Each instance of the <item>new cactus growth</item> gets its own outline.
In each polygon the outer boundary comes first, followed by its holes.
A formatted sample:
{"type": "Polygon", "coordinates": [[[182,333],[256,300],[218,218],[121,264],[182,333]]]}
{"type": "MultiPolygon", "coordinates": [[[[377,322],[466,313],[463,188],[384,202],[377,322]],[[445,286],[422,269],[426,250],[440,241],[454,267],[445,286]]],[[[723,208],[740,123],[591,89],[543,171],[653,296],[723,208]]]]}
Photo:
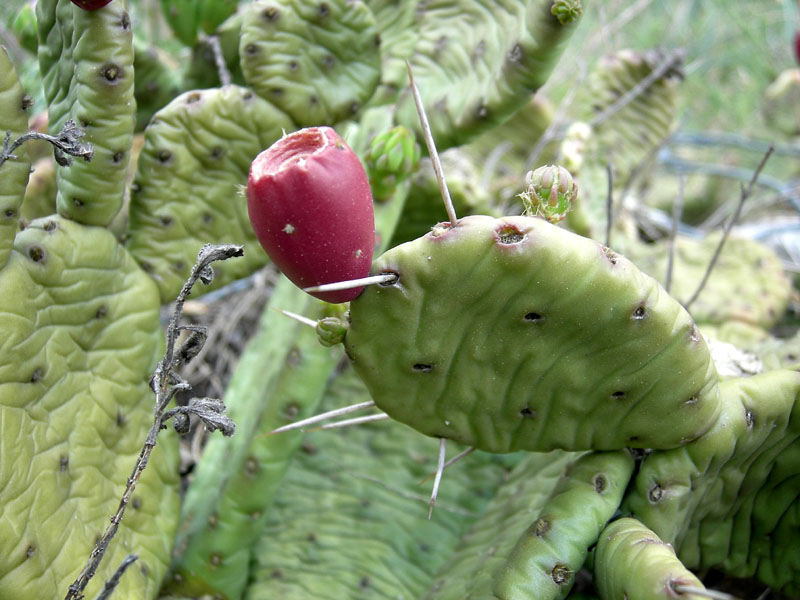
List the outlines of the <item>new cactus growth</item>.
{"type": "Polygon", "coordinates": [[[551,223],[557,223],[565,218],[573,203],[577,199],[578,189],[570,174],[564,167],[553,165],[548,165],[527,173],[525,181],[528,186],[526,191],[520,194],[525,210],[524,214],[530,216],[539,216],[551,223]]]}
{"type": "MultiPolygon", "coordinates": [[[[370,270],[374,240],[374,222],[371,193],[365,172],[356,156],[334,130],[328,127],[304,129],[284,137],[256,157],[251,166],[246,192],[248,211],[253,228],[261,244],[273,262],[288,278],[301,288],[366,277],[370,270]]],[[[346,302],[356,297],[363,287],[342,291],[313,293],[316,297],[332,303],[346,302]]]]}

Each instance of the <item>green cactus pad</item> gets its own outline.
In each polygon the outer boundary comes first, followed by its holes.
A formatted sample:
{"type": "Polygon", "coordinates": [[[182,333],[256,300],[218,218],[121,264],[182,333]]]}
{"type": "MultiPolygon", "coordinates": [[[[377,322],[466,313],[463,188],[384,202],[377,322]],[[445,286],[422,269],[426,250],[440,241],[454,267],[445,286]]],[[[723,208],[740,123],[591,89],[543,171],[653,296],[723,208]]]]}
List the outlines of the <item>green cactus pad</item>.
{"type": "MultiPolygon", "coordinates": [[[[418,37],[410,63],[423,100],[437,147],[441,150],[465,143],[482,132],[503,121],[529,101],[530,94],[544,84],[577,24],[563,24],[551,12],[553,0],[536,0],[512,3],[489,0],[478,2],[462,2],[455,0],[433,0],[425,3],[425,10],[418,16],[418,37]]],[[[398,122],[420,133],[420,127],[415,107],[404,78],[393,82],[398,89],[407,89],[398,105],[398,122]]]]}
{"type": "MultiPolygon", "coordinates": [[[[678,87],[683,77],[677,65],[655,81],[644,92],[639,93],[628,103],[595,126],[595,155],[599,163],[613,165],[617,186],[622,186],[637,166],[670,134],[675,116],[678,87]]],[[[602,58],[596,66],[589,79],[584,102],[587,106],[587,119],[598,116],[609,108],[625,94],[633,90],[667,58],[659,51],[639,52],[631,50],[621,50],[613,54],[602,58]]]]}
{"type": "Polygon", "coordinates": [[[87,134],[81,141],[90,143],[95,150],[91,162],[77,159],[57,172],[58,189],[57,206],[60,214],[84,224],[107,226],[122,207],[125,188],[125,174],[128,167],[135,123],[134,74],[133,63],[134,57],[130,18],[124,0],[116,0],[98,10],[88,11],[79,8],[68,0],[43,0],[37,3],[37,19],[39,35],[38,55],[46,99],[48,103],[50,133],[57,133],[68,119],[74,120],[87,134]]]}
{"type": "MultiPolygon", "coordinates": [[[[17,236],[8,264],[0,272],[0,288],[4,299],[0,328],[4,333],[0,348],[0,588],[5,596],[19,600],[63,597],[88,558],[96,538],[103,533],[117,505],[152,420],[153,395],[147,383],[163,346],[157,289],[106,229],[86,227],[56,216],[35,221],[17,236]]],[[[121,597],[154,598],[168,564],[178,511],[177,447],[175,438],[163,433],[133,496],[119,530],[86,594],[93,598],[127,553],[137,553],[140,559],[125,574],[116,593],[121,597]]]]}
{"type": "Polygon", "coordinates": [[[570,449],[673,448],[698,437],[712,426],[719,412],[717,377],[705,343],[686,311],[653,280],[637,270],[628,260],[593,242],[536,218],[475,216],[462,218],[454,229],[442,223],[426,236],[388,251],[374,263],[372,273],[396,272],[397,283],[370,287],[351,303],[351,325],[344,342],[347,354],[381,410],[427,435],[448,438],[488,451],[570,449]]]}
{"type": "Polygon", "coordinates": [[[500,600],[549,600],[566,597],[574,582],[574,574],[584,563],[588,549],[596,540],[601,530],[617,510],[633,468],[633,460],[627,451],[586,454],[582,456],[557,451],[549,454],[533,454],[517,467],[495,496],[482,516],[463,537],[458,549],[438,573],[425,600],[448,600],[491,597],[500,600]]]}
{"type": "Polygon", "coordinates": [[[675,586],[689,586],[697,590],[705,590],[699,579],[684,566],[676,556],[672,547],[634,518],[622,518],[610,524],[602,533],[597,544],[594,562],[594,576],[595,586],[602,600],[617,600],[624,597],[630,600],[670,600],[683,595],[676,590],[675,586]]]}
{"type": "MultiPolygon", "coordinates": [[[[419,481],[435,469],[438,444],[396,423],[388,422],[307,434],[284,480],[255,553],[255,567],[246,597],[252,600],[281,599],[417,598],[427,589],[435,572],[456,547],[462,534],[484,507],[506,475],[506,459],[477,452],[446,469],[431,521],[427,519],[431,481],[419,486],[419,481]]],[[[369,399],[362,383],[348,370],[333,381],[324,401],[325,410],[369,399]]]]}
{"type": "MultiPolygon", "coordinates": [[[[522,461],[514,468],[494,495],[481,515],[462,536],[456,549],[436,573],[425,594],[420,597],[424,600],[443,600],[473,598],[494,598],[494,577],[502,571],[520,534],[534,522],[569,464],[579,458],[580,454],[554,451],[549,453],[525,453],[522,461]]],[[[442,485],[447,483],[447,470],[442,485]]]]}
{"type": "Polygon", "coordinates": [[[536,519],[517,541],[504,567],[495,580],[494,593],[498,598],[520,600],[543,600],[564,598],[574,583],[574,574],[583,566],[590,546],[596,542],[601,531],[618,509],[633,470],[633,460],[629,452],[622,450],[615,453],[594,453],[585,455],[569,466],[536,519]]]}
{"type": "MultiPolygon", "coordinates": [[[[18,224],[21,204],[22,205],[29,176],[30,166],[27,149],[24,144],[14,152],[18,159],[8,159],[0,168],[0,269],[5,264],[9,256],[18,224]]],[[[31,102],[21,85],[13,65],[5,49],[0,46],[0,138],[4,137],[8,131],[12,142],[27,131],[28,123],[27,109],[31,102]]]]}
{"type": "Polygon", "coordinates": [[[723,410],[715,426],[700,438],[682,448],[652,454],[646,458],[635,481],[635,490],[626,498],[625,507],[662,538],[675,546],[681,560],[690,568],[719,567],[737,577],[755,577],[775,590],[794,596],[800,594],[800,552],[798,545],[800,526],[797,508],[800,495],[800,413],[797,409],[797,399],[800,394],[800,372],[780,370],[744,378],[728,380],[720,384],[723,410]]]}
{"type": "Polygon", "coordinates": [[[179,96],[156,114],[147,129],[132,190],[127,247],[139,263],[157,281],[163,302],[168,302],[177,294],[200,247],[205,243],[235,243],[245,245],[245,259],[226,262],[215,268],[217,274],[209,290],[246,275],[266,263],[266,257],[255,237],[247,215],[246,203],[239,190],[246,182],[250,163],[257,154],[277,139],[283,130],[293,130],[293,124],[284,114],[246,88],[227,86],[220,89],[187,92],[179,96]]]}
{"type": "Polygon", "coordinates": [[[257,93],[289,114],[299,126],[313,126],[336,123],[356,114],[376,90],[380,73],[380,39],[373,14],[361,0],[332,0],[317,3],[304,0],[261,0],[250,5],[244,11],[240,45],[240,59],[245,80],[257,93]]]}

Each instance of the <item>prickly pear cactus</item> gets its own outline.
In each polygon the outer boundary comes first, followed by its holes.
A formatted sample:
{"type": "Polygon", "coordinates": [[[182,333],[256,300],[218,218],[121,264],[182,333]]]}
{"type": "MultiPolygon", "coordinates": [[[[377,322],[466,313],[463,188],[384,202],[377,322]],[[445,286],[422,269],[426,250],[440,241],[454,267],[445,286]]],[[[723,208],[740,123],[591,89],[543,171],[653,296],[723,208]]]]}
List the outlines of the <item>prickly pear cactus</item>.
{"type": "MultiPolygon", "coordinates": [[[[499,457],[478,453],[448,468],[431,521],[427,520],[429,486],[417,485],[434,468],[437,444],[396,423],[387,422],[333,432],[325,431],[306,435],[301,449],[282,483],[266,527],[255,550],[255,567],[246,597],[253,599],[348,598],[360,597],[417,598],[428,588],[437,569],[456,547],[463,532],[484,507],[507,473],[499,457]]],[[[323,405],[327,410],[369,398],[361,382],[348,370],[331,383],[323,405]]]]}
{"type": "MultiPolygon", "coordinates": [[[[576,25],[576,19],[558,17],[552,13],[553,0],[534,0],[522,3],[510,3],[494,0],[466,3],[455,0],[434,0],[425,3],[418,21],[418,38],[409,61],[426,108],[437,147],[442,150],[465,142],[506,119],[527,102],[530,94],[545,82],[576,25]],[[457,12],[459,19],[451,18],[457,12]]],[[[405,91],[397,107],[397,121],[419,132],[419,123],[411,96],[405,91]]],[[[405,88],[405,74],[398,70],[396,76],[403,78],[393,82],[397,89],[405,88]]]]}
{"type": "Polygon", "coordinates": [[[624,508],[630,511],[664,540],[674,545],[681,560],[692,569],[720,568],[738,577],[755,577],[775,590],[794,596],[800,594],[800,560],[797,545],[800,522],[796,509],[800,488],[797,483],[800,460],[800,412],[796,408],[800,392],[800,372],[781,370],[721,382],[722,412],[715,426],[700,438],[681,448],[653,454],[646,458],[635,480],[635,488],[626,499],[624,508]]]}
{"type": "MultiPolygon", "coordinates": [[[[641,92],[635,95],[631,101],[614,112],[595,126],[595,156],[604,164],[609,163],[613,166],[618,184],[624,185],[631,173],[671,132],[675,115],[678,87],[682,77],[679,62],[676,57],[673,65],[641,92]]],[[[631,50],[621,50],[600,60],[591,74],[586,92],[586,104],[591,117],[597,118],[628,93],[635,93],[636,87],[671,58],[660,51],[639,52],[631,50]]]]}
{"type": "Polygon", "coordinates": [[[209,290],[248,274],[266,262],[248,220],[245,200],[238,189],[246,183],[250,163],[260,151],[278,138],[283,130],[293,130],[293,124],[283,113],[248,89],[233,85],[222,88],[188,92],[179,96],[155,115],[145,134],[145,140],[132,189],[127,247],[139,263],[158,283],[163,303],[175,297],[198,250],[205,243],[243,243],[245,247],[244,259],[225,263],[216,268],[216,276],[209,290]]]}
{"type": "Polygon", "coordinates": [[[84,140],[94,147],[94,156],[90,162],[75,160],[69,167],[58,171],[57,211],[66,217],[88,225],[109,225],[122,206],[125,187],[125,174],[128,166],[135,122],[133,51],[131,24],[125,0],[117,0],[97,10],[87,11],[79,8],[69,0],[43,0],[37,3],[37,21],[39,36],[38,56],[48,108],[50,133],[58,132],[69,118],[73,120],[87,133],[84,140]]]}
{"type": "Polygon", "coordinates": [[[301,0],[260,0],[247,6],[243,15],[240,43],[241,66],[246,82],[258,94],[284,111],[300,126],[332,124],[354,116],[375,91],[380,75],[380,39],[374,17],[368,7],[359,0],[333,0],[318,3],[301,0]]]}
{"type": "Polygon", "coordinates": [[[392,417],[428,435],[451,439],[489,451],[569,449],[671,448],[698,437],[712,426],[719,412],[717,377],[705,343],[687,312],[652,279],[642,274],[626,259],[595,243],[536,218],[471,216],[460,219],[456,228],[442,223],[420,239],[394,248],[375,261],[372,273],[397,273],[396,283],[373,287],[351,302],[350,327],[343,343],[354,368],[366,383],[378,406],[392,417]]]}
{"type": "MultiPolygon", "coordinates": [[[[89,227],[56,216],[34,221],[17,236],[8,263],[0,272],[4,303],[0,326],[4,333],[0,348],[0,587],[5,598],[26,599],[62,597],[86,561],[97,537],[104,532],[142,445],[142,436],[152,422],[152,394],[147,383],[163,345],[158,319],[159,300],[156,288],[107,230],[89,227]]],[[[129,551],[140,555],[135,567],[126,573],[117,592],[122,597],[154,598],[167,566],[178,512],[176,439],[162,437],[136,490],[116,537],[86,593],[92,598],[129,551]]]]}
{"type": "MultiPolygon", "coordinates": [[[[27,159],[27,151],[24,145],[15,151],[16,159],[7,160],[0,168],[0,247],[0,269],[5,264],[9,256],[18,224],[20,209],[24,198],[30,170],[30,163],[27,159]]],[[[4,48],[0,47],[0,136],[5,137],[7,131],[10,143],[27,131],[28,123],[27,111],[32,101],[21,86],[15,70],[4,48]]]]}
{"type": "Polygon", "coordinates": [[[594,565],[595,587],[602,600],[613,600],[626,597],[631,600],[668,600],[688,593],[680,586],[693,588],[700,594],[705,588],[698,578],[681,563],[670,544],[662,540],[653,532],[633,518],[621,518],[610,524],[600,535],[595,553],[594,565]]]}
{"type": "Polygon", "coordinates": [[[463,598],[496,598],[500,600],[545,600],[565,597],[572,587],[575,574],[583,565],[590,546],[594,544],[601,530],[617,510],[633,469],[633,460],[628,452],[575,454],[556,451],[548,454],[531,453],[510,475],[482,515],[462,538],[458,548],[437,575],[429,592],[423,597],[427,600],[443,600],[463,598]]]}

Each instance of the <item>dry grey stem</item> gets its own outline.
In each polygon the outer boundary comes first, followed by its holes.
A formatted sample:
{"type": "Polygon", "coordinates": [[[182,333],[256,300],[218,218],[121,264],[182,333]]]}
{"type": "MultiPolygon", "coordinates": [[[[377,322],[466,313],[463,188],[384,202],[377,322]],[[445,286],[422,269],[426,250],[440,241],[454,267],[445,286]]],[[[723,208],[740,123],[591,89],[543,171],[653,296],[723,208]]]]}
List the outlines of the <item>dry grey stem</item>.
{"type": "MultiPolygon", "coordinates": [[[[201,249],[194,265],[176,300],[175,308],[167,330],[167,342],[165,355],[158,364],[151,380],[151,388],[155,395],[154,420],[146,435],[142,448],[127,482],[117,510],[111,517],[109,525],[102,536],[96,543],[81,573],[69,587],[65,600],[80,600],[87,585],[95,574],[109,543],[116,533],[125,511],[139,479],[146,466],[157,439],[157,435],[164,426],[165,409],[177,391],[188,389],[189,385],[177,376],[173,370],[177,366],[175,345],[180,328],[178,324],[185,301],[198,279],[207,284],[213,279],[213,272],[210,266],[213,262],[243,255],[243,246],[229,245],[215,245],[206,244],[201,249]]],[[[210,412],[221,413],[222,409],[210,412]]],[[[200,410],[209,408],[204,405],[200,410]]]]}
{"type": "Polygon", "coordinates": [[[67,120],[59,133],[54,136],[33,131],[28,132],[22,135],[13,142],[10,141],[11,132],[7,130],[0,153],[0,167],[9,159],[17,159],[13,152],[25,142],[34,139],[45,140],[54,146],[54,156],[59,165],[64,166],[71,164],[73,156],[82,158],[88,162],[93,158],[93,147],[90,143],[83,144],[78,140],[86,134],[71,120],[67,120]]]}
{"type": "Polygon", "coordinates": [[[747,186],[742,186],[741,191],[740,198],[735,211],[726,226],[721,239],[712,257],[701,281],[694,293],[684,305],[685,309],[689,311],[690,307],[700,294],[705,286],[718,259],[724,245],[734,225],[740,216],[744,203],[751,194],[754,186],[767,161],[775,148],[771,145],[767,150],[754,172],[747,186]]]}

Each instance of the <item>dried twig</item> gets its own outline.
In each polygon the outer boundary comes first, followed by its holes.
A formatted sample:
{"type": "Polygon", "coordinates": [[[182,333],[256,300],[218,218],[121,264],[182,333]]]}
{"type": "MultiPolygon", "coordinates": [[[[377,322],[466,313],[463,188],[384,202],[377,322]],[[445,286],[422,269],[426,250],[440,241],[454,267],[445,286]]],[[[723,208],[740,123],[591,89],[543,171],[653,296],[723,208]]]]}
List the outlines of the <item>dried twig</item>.
{"type": "MultiPolygon", "coordinates": [[[[184,304],[197,280],[209,285],[213,278],[212,262],[243,255],[243,247],[234,245],[214,246],[206,243],[201,249],[194,265],[176,300],[175,308],[166,333],[166,352],[156,368],[150,384],[155,395],[154,418],[121,498],[119,505],[102,537],[97,541],[84,568],[69,588],[64,600],[80,600],[88,583],[94,575],[111,540],[116,533],[130,498],[156,444],[158,434],[170,417],[177,415],[183,415],[177,422],[177,429],[185,428],[186,414],[194,414],[203,420],[208,429],[220,429],[226,436],[233,433],[233,422],[221,415],[225,408],[220,400],[199,399],[182,410],[166,411],[167,406],[178,392],[190,389],[189,384],[182,380],[174,370],[181,360],[187,360],[191,352],[183,352],[184,346],[176,350],[176,343],[179,333],[183,328],[178,325],[184,304]]],[[[195,344],[204,342],[205,333],[199,334],[199,328],[191,328],[196,335],[195,344]]]]}
{"type": "Polygon", "coordinates": [[[62,166],[67,166],[71,164],[73,156],[82,158],[88,162],[93,158],[93,147],[90,143],[83,144],[78,140],[86,134],[71,119],[66,121],[61,131],[54,136],[33,131],[23,134],[13,142],[10,141],[11,132],[7,130],[0,153],[0,167],[9,159],[17,159],[13,152],[27,141],[37,139],[46,141],[54,146],[54,156],[57,163],[62,166]]]}
{"type": "Polygon", "coordinates": [[[700,294],[702,290],[705,286],[718,259],[724,245],[735,223],[739,217],[743,206],[746,200],[750,195],[755,184],[762,170],[773,151],[773,147],[770,146],[753,173],[747,186],[741,186],[740,198],[735,211],[725,228],[721,239],[711,259],[704,275],[700,283],[694,293],[684,305],[685,309],[689,311],[690,307],[700,294]]]}
{"type": "Polygon", "coordinates": [[[116,588],[122,576],[129,566],[135,562],[138,558],[138,556],[134,554],[129,554],[124,559],[112,576],[105,583],[103,588],[100,593],[96,598],[96,600],[107,600],[116,588]]]}

